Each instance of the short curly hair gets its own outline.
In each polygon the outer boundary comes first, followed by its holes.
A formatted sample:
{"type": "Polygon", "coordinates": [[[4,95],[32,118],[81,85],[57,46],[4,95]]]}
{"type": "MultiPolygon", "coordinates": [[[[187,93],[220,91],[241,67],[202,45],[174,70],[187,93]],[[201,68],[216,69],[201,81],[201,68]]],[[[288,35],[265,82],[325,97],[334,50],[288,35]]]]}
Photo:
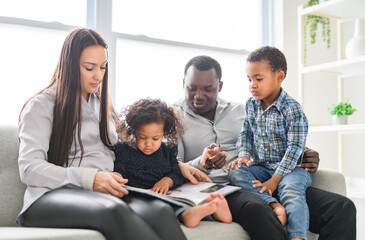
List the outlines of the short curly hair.
{"type": "Polygon", "coordinates": [[[187,71],[190,66],[193,66],[200,71],[205,71],[209,70],[213,68],[215,69],[218,80],[221,81],[222,75],[222,70],[220,64],[216,60],[209,56],[203,55],[199,55],[201,56],[197,56],[189,60],[185,67],[184,72],[184,76],[186,76],[187,71]]]}
{"type": "Polygon", "coordinates": [[[119,138],[125,141],[129,141],[131,145],[136,145],[136,132],[142,125],[152,123],[164,123],[164,136],[166,140],[166,144],[170,146],[177,144],[179,138],[183,133],[183,127],[181,121],[182,116],[173,106],[169,106],[164,102],[159,99],[144,98],[146,99],[141,99],[126,107],[122,109],[120,116],[120,121],[116,124],[116,128],[119,138]]]}
{"type": "Polygon", "coordinates": [[[275,72],[279,70],[282,70],[286,77],[287,71],[287,62],[284,54],[278,49],[274,47],[269,46],[265,46],[260,48],[259,48],[250,53],[247,58],[247,62],[257,62],[262,60],[266,60],[268,61],[271,68],[272,72],[275,72]]]}

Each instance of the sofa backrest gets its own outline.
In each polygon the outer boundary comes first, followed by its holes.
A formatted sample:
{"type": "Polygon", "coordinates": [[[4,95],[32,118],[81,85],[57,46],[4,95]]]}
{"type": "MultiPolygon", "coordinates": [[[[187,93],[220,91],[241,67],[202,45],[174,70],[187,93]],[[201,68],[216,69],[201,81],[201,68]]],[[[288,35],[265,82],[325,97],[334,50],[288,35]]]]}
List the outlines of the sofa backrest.
{"type": "Polygon", "coordinates": [[[23,203],[23,198],[26,187],[20,180],[19,174],[18,163],[18,146],[19,146],[17,134],[17,126],[8,126],[0,125],[0,226],[15,226],[16,217],[20,211],[23,203]]]}

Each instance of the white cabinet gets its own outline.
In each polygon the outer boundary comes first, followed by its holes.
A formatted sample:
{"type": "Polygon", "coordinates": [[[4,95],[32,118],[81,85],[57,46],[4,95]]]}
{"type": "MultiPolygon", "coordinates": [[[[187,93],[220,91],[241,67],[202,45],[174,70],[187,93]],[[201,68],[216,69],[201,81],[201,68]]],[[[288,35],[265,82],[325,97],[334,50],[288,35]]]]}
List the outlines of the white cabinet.
{"type": "MultiPolygon", "coordinates": [[[[330,0],[304,9],[303,6],[299,6],[298,11],[298,52],[299,59],[298,70],[298,100],[303,106],[304,102],[304,93],[305,75],[311,73],[319,72],[331,74],[337,76],[337,101],[346,101],[343,97],[343,85],[346,78],[363,75],[365,76],[365,56],[350,59],[346,59],[343,55],[343,22],[352,21],[358,17],[365,17],[365,0],[330,0]],[[336,22],[336,32],[331,35],[337,37],[336,41],[331,41],[336,43],[336,49],[337,55],[334,61],[309,66],[304,64],[304,53],[303,32],[304,16],[308,14],[323,16],[332,19],[336,22]]],[[[343,134],[365,132],[365,123],[359,124],[332,126],[314,126],[310,124],[309,129],[309,134],[315,133],[338,132],[338,143],[337,147],[338,151],[338,170],[343,171],[343,134]]]]}

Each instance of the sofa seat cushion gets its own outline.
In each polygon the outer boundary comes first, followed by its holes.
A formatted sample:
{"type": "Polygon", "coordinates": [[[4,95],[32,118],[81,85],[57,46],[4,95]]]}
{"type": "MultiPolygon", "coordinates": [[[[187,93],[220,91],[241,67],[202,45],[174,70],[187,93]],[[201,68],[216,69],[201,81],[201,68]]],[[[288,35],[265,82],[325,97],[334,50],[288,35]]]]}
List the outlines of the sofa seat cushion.
{"type": "Polygon", "coordinates": [[[241,226],[236,223],[225,224],[220,222],[210,221],[201,221],[196,228],[188,228],[183,225],[181,225],[182,230],[189,240],[211,240],[232,239],[249,240],[250,238],[248,234],[243,230],[241,226]]]}
{"type": "Polygon", "coordinates": [[[0,239],[5,239],[10,240],[14,239],[19,240],[106,240],[104,236],[99,232],[94,230],[80,229],[72,229],[50,228],[39,228],[17,227],[0,227],[0,239]]]}

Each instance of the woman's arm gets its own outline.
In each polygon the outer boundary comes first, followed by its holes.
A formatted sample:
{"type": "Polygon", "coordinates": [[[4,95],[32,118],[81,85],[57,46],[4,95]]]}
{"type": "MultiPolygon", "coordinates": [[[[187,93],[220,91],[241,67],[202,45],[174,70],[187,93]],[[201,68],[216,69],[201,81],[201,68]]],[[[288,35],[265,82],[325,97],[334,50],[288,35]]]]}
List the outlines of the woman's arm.
{"type": "Polygon", "coordinates": [[[199,182],[197,181],[206,182],[212,182],[210,178],[204,173],[202,172],[198,169],[180,161],[179,162],[179,167],[181,172],[184,177],[188,179],[191,183],[196,184],[199,182]]]}
{"type": "Polygon", "coordinates": [[[51,189],[56,189],[67,185],[93,190],[93,182],[98,169],[85,167],[69,167],[57,166],[48,162],[48,155],[47,155],[52,128],[53,116],[54,96],[51,89],[47,89],[42,93],[36,96],[27,103],[21,115],[18,130],[18,134],[20,143],[19,148],[19,156],[18,160],[20,173],[20,177],[23,183],[29,186],[38,187],[45,187],[51,189]]]}

